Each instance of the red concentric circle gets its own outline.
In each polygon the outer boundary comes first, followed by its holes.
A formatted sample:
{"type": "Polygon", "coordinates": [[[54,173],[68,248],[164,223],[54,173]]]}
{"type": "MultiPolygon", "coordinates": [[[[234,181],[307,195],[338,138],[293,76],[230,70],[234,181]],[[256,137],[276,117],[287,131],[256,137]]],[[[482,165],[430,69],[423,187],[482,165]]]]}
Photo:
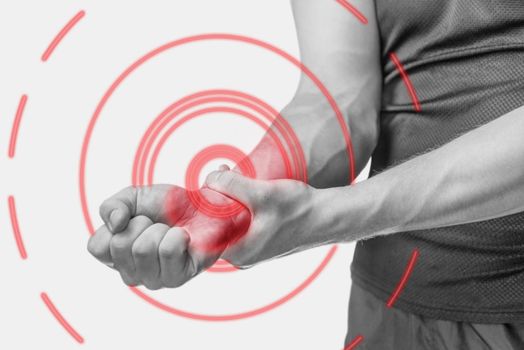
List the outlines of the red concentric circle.
{"type": "MultiPolygon", "coordinates": [[[[155,118],[143,136],[136,151],[133,168],[132,181],[135,186],[150,185],[154,183],[154,175],[157,162],[160,152],[167,141],[181,126],[195,118],[207,116],[217,113],[227,113],[232,116],[244,118],[260,126],[273,140],[278,148],[279,156],[285,165],[287,177],[307,181],[307,169],[304,154],[297,137],[290,126],[273,107],[258,98],[238,91],[226,90],[208,90],[189,95],[172,104],[155,118]],[[289,159],[288,153],[290,153],[292,160],[289,159]],[[280,134],[284,140],[280,140],[280,134]]],[[[194,190],[188,193],[193,206],[206,215],[212,217],[225,218],[238,214],[244,207],[239,204],[222,207],[207,201],[198,190],[198,175],[193,173],[191,162],[185,174],[191,174],[195,182],[186,181],[186,188],[194,190]]],[[[255,177],[255,170],[249,159],[240,150],[226,149],[220,145],[221,150],[213,149],[214,156],[225,155],[238,163],[247,176],[255,177]],[[239,163],[243,158],[244,162],[239,163]]],[[[207,271],[214,272],[230,272],[238,270],[227,263],[226,267],[217,264],[207,271]]],[[[197,155],[197,160],[202,157],[197,155]]]]}
{"type": "Polygon", "coordinates": [[[179,123],[172,126],[161,139],[153,154],[152,162],[155,163],[160,148],[166,141],[170,134],[185,122],[206,113],[222,112],[239,115],[259,125],[271,136],[278,148],[281,157],[284,162],[287,177],[307,181],[307,169],[304,155],[297,137],[288,123],[276,110],[266,103],[250,95],[241,92],[229,90],[209,90],[187,96],[174,103],[164,110],[153,122],[144,134],[137,150],[133,167],[132,183],[135,185],[152,184],[152,177],[154,166],[149,166],[149,172],[145,173],[146,164],[154,142],[167,124],[184,112],[212,103],[233,104],[237,108],[223,107],[197,112],[186,117],[179,123]],[[279,133],[290,150],[293,161],[294,172],[285,148],[277,133],[279,133]],[[276,131],[269,127],[263,120],[256,117],[255,112],[265,118],[268,124],[272,124],[276,131]],[[245,107],[254,112],[239,110],[240,107],[245,107]],[[145,180],[147,174],[147,183],[145,180]]]}
{"type": "MultiPolygon", "coordinates": [[[[244,93],[228,90],[210,90],[190,95],[172,104],[159,115],[152,123],[143,136],[136,153],[133,167],[132,182],[136,186],[153,183],[153,176],[160,151],[171,135],[185,123],[195,118],[216,113],[225,113],[244,118],[253,122],[259,126],[272,138],[278,149],[279,156],[283,162],[286,170],[286,177],[298,179],[307,183],[307,169],[304,154],[297,137],[285,119],[273,108],[259,99],[244,93]],[[170,126],[169,125],[176,117],[181,117],[170,126]],[[235,107],[225,106],[221,104],[233,104],[235,107]],[[257,116],[262,115],[266,121],[257,116]],[[185,112],[190,112],[189,114],[182,116],[185,112]],[[212,105],[220,102],[219,106],[212,105]],[[289,159],[288,152],[293,159],[289,159]],[[159,139],[155,146],[155,140],[159,139]],[[144,180],[147,175],[147,182],[144,180]]],[[[239,205],[234,205],[227,207],[218,207],[201,196],[195,191],[190,197],[193,205],[205,214],[212,217],[228,217],[238,214],[243,208],[239,205]]]]}
{"type": "Polygon", "coordinates": [[[203,197],[198,189],[200,188],[199,183],[199,176],[204,166],[211,161],[220,158],[230,160],[237,164],[242,174],[248,177],[255,178],[256,174],[255,169],[249,158],[242,151],[235,147],[228,145],[219,144],[207,147],[198,153],[191,161],[186,172],[185,185],[190,199],[195,206],[201,211],[211,216],[218,217],[216,216],[225,217],[232,216],[237,214],[244,210],[244,206],[237,202],[224,206],[220,206],[210,203],[203,197]]]}
{"type": "MultiPolygon", "coordinates": [[[[305,66],[298,60],[284,51],[268,43],[252,38],[238,35],[213,33],[188,37],[170,42],[144,55],[125,70],[114,82],[104,94],[97,106],[87,128],[84,138],[80,157],[79,176],[79,190],[83,215],[90,235],[95,232],[88,208],[86,193],[85,175],[87,154],[93,131],[97,121],[104,107],[112,95],[127,77],[143,64],[152,58],[165,51],[186,44],[205,41],[233,41],[255,46],[278,55],[296,67],[316,85],[328,102],[336,115],[346,146],[349,162],[350,184],[355,176],[352,146],[348,128],[340,110],[331,94],[318,78],[305,66]]],[[[168,306],[157,301],[138,289],[132,288],[134,292],[146,301],[168,312],[181,316],[200,320],[215,321],[222,321],[235,320],[255,316],[273,309],[290,300],[311,284],[327,265],[332,257],[336,250],[336,246],[331,248],[322,262],[305,281],[284,296],[274,302],[254,310],[234,314],[222,315],[205,315],[188,312],[168,306]]]]}

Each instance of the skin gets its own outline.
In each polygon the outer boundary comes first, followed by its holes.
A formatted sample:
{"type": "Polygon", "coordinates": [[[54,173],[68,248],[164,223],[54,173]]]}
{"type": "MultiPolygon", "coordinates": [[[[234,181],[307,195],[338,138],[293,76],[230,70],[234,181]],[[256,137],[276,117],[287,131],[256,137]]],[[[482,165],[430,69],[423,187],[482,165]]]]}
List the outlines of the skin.
{"type": "MultiPolygon", "coordinates": [[[[236,216],[226,220],[206,217],[190,204],[183,189],[162,185],[145,188],[129,188],[112,197],[102,206],[101,215],[105,224],[89,241],[89,250],[100,261],[114,266],[127,284],[143,284],[154,289],[160,286],[178,286],[189,280],[221,257],[241,268],[320,245],[358,240],[385,234],[453,225],[490,219],[524,211],[524,108],[520,108],[457,138],[444,146],[410,160],[353,186],[342,186],[347,178],[347,158],[337,122],[322,97],[315,92],[313,86],[302,78],[296,97],[281,114],[290,122],[304,148],[310,177],[309,184],[289,179],[282,179],[284,172],[281,159],[269,136],[249,155],[261,178],[252,180],[225,168],[208,175],[202,194],[218,201],[238,201],[247,208],[236,216]],[[188,214],[175,220],[166,220],[172,216],[166,202],[177,203],[176,208],[188,214]],[[205,242],[219,242],[228,241],[217,249],[201,249],[205,242]],[[174,230],[176,239],[167,234],[174,230]],[[167,236],[170,241],[164,245],[167,236]]],[[[355,150],[357,172],[363,168],[375,146],[378,133],[378,114],[381,80],[373,1],[358,3],[370,22],[366,30],[333,7],[336,2],[321,0],[296,0],[293,6],[303,61],[326,83],[345,114],[355,150]],[[329,41],[321,33],[329,34],[329,41]]]]}
{"type": "MultiPolygon", "coordinates": [[[[108,199],[101,206],[100,213],[104,223],[90,239],[87,249],[96,259],[118,270],[127,285],[143,284],[149,288],[178,286],[188,281],[221,257],[240,267],[246,267],[238,247],[254,245],[247,234],[249,224],[258,222],[262,219],[249,208],[231,218],[221,219],[207,217],[191,204],[184,189],[167,185],[155,185],[150,187],[126,188],[108,199]],[[186,216],[176,220],[167,203],[176,203],[176,211],[185,212],[186,216]],[[187,237],[169,245],[163,242],[175,234],[187,237]],[[212,243],[228,241],[231,237],[235,237],[225,246],[212,243]],[[150,222],[143,218],[135,225],[133,220],[138,217],[148,217],[150,222]],[[156,267],[135,267],[142,264],[156,264],[156,267]],[[177,276],[166,281],[161,280],[164,275],[177,276]],[[206,239],[214,249],[205,246],[206,239]],[[156,226],[149,229],[145,222],[156,226]],[[169,257],[173,263],[163,262],[169,257]],[[171,227],[174,234],[163,225],[171,227]],[[171,249],[163,249],[166,244],[171,249]],[[142,255],[152,256],[144,259],[142,255]]],[[[297,0],[292,2],[302,62],[321,80],[334,98],[341,111],[349,129],[355,156],[354,161],[357,174],[364,168],[377,142],[380,101],[381,77],[378,34],[373,3],[363,1],[357,5],[368,16],[369,24],[365,27],[357,20],[340,9],[340,5],[330,0],[297,0]]],[[[349,166],[345,143],[339,122],[326,99],[306,76],[302,76],[294,98],[281,112],[282,117],[290,124],[302,147],[307,164],[309,186],[295,180],[288,185],[302,190],[282,188],[283,193],[274,192],[274,201],[282,200],[281,210],[292,215],[291,209],[302,203],[296,218],[307,215],[312,189],[347,185],[349,177],[349,166]]],[[[286,178],[286,173],[283,160],[277,146],[268,133],[249,156],[259,179],[269,180],[286,178]]],[[[231,197],[204,187],[202,195],[220,202],[232,202],[231,197]]],[[[273,131],[278,134],[277,127],[273,131]]]]}
{"type": "Polygon", "coordinates": [[[414,158],[356,185],[319,190],[308,186],[300,186],[290,180],[266,181],[253,180],[231,171],[218,171],[208,177],[206,186],[243,202],[254,214],[254,219],[247,233],[239,243],[225,253],[236,264],[249,266],[265,260],[325,244],[349,242],[393,233],[463,224],[524,212],[524,143],[521,138],[524,133],[524,107],[521,107],[432,151],[414,158]],[[309,198],[306,203],[287,198],[292,191],[297,198],[309,198]]]}
{"type": "MultiPolygon", "coordinates": [[[[246,232],[251,219],[249,211],[244,210],[233,217],[215,218],[205,215],[192,204],[185,189],[170,185],[156,185],[151,187],[128,187],[106,200],[100,207],[100,215],[107,224],[100,227],[90,239],[88,245],[89,252],[103,263],[117,270],[125,284],[132,286],[143,285],[150,289],[154,290],[164,287],[172,288],[180,286],[213,264],[221,255],[228,244],[246,232]]],[[[222,206],[233,203],[231,199],[208,189],[204,189],[200,192],[210,203],[222,206]]]]}

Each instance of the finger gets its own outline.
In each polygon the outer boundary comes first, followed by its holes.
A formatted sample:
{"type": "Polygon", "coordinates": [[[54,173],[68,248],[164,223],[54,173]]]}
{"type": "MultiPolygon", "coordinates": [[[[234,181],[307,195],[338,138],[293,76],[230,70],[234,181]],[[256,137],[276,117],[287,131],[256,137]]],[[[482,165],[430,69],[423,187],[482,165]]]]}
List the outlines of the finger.
{"type": "Polygon", "coordinates": [[[100,216],[111,232],[117,233],[125,229],[129,222],[130,218],[134,216],[136,212],[136,207],[137,189],[134,187],[127,187],[104,201],[100,207],[100,216]]]}
{"type": "Polygon", "coordinates": [[[134,242],[144,230],[153,224],[151,220],[144,216],[136,216],[130,220],[128,225],[125,230],[117,234],[113,235],[110,244],[110,252],[115,267],[120,273],[125,283],[129,285],[136,285],[138,282],[135,277],[135,266],[132,254],[132,247],[134,242]]]}
{"type": "Polygon", "coordinates": [[[174,288],[180,286],[192,277],[192,273],[189,264],[190,259],[187,250],[190,238],[187,232],[182,227],[173,227],[166,233],[161,242],[159,248],[160,268],[161,278],[163,285],[170,288],[174,288]]]}
{"type": "Polygon", "coordinates": [[[109,230],[106,225],[103,225],[89,238],[87,250],[98,260],[103,263],[111,267],[113,263],[110,251],[110,242],[113,235],[109,230]]]}
{"type": "Polygon", "coordinates": [[[264,191],[267,185],[262,181],[249,178],[233,171],[214,171],[208,175],[205,182],[207,187],[230,197],[250,207],[261,199],[263,189],[264,191]]]}
{"type": "Polygon", "coordinates": [[[158,223],[150,226],[135,240],[132,249],[133,258],[136,270],[135,277],[140,282],[149,289],[155,290],[162,287],[162,283],[160,277],[160,264],[158,251],[161,242],[170,227],[164,224],[158,223]]]}
{"type": "Polygon", "coordinates": [[[225,164],[221,164],[219,167],[219,171],[226,171],[231,170],[229,166],[225,164]]]}

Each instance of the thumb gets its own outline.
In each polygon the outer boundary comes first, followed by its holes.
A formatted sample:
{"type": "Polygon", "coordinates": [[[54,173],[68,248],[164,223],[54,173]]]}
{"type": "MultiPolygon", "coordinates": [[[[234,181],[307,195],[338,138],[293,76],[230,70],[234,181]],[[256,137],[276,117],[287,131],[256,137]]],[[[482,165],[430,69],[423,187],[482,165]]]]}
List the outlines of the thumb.
{"type": "Polygon", "coordinates": [[[260,197],[260,192],[264,189],[265,185],[263,181],[252,179],[234,171],[225,171],[215,171],[209,174],[206,179],[205,184],[208,188],[217,191],[242,203],[249,207],[252,207],[260,197]]]}
{"type": "Polygon", "coordinates": [[[129,221],[136,211],[136,207],[137,189],[134,187],[127,187],[104,201],[100,207],[100,216],[106,225],[112,233],[117,233],[122,231],[126,228],[129,221]]]}

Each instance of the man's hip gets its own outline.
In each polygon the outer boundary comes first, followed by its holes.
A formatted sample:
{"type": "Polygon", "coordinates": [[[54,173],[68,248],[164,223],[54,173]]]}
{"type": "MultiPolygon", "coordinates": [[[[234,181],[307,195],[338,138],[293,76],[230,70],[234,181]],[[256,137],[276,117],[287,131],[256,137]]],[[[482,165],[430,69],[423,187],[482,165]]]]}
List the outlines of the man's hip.
{"type": "Polygon", "coordinates": [[[481,324],[433,319],[405,312],[395,308],[387,308],[385,303],[353,282],[349,306],[348,329],[346,340],[347,345],[360,334],[365,339],[357,346],[357,350],[421,350],[425,349],[438,350],[464,349],[485,350],[519,350],[524,349],[524,324],[481,324]]]}

